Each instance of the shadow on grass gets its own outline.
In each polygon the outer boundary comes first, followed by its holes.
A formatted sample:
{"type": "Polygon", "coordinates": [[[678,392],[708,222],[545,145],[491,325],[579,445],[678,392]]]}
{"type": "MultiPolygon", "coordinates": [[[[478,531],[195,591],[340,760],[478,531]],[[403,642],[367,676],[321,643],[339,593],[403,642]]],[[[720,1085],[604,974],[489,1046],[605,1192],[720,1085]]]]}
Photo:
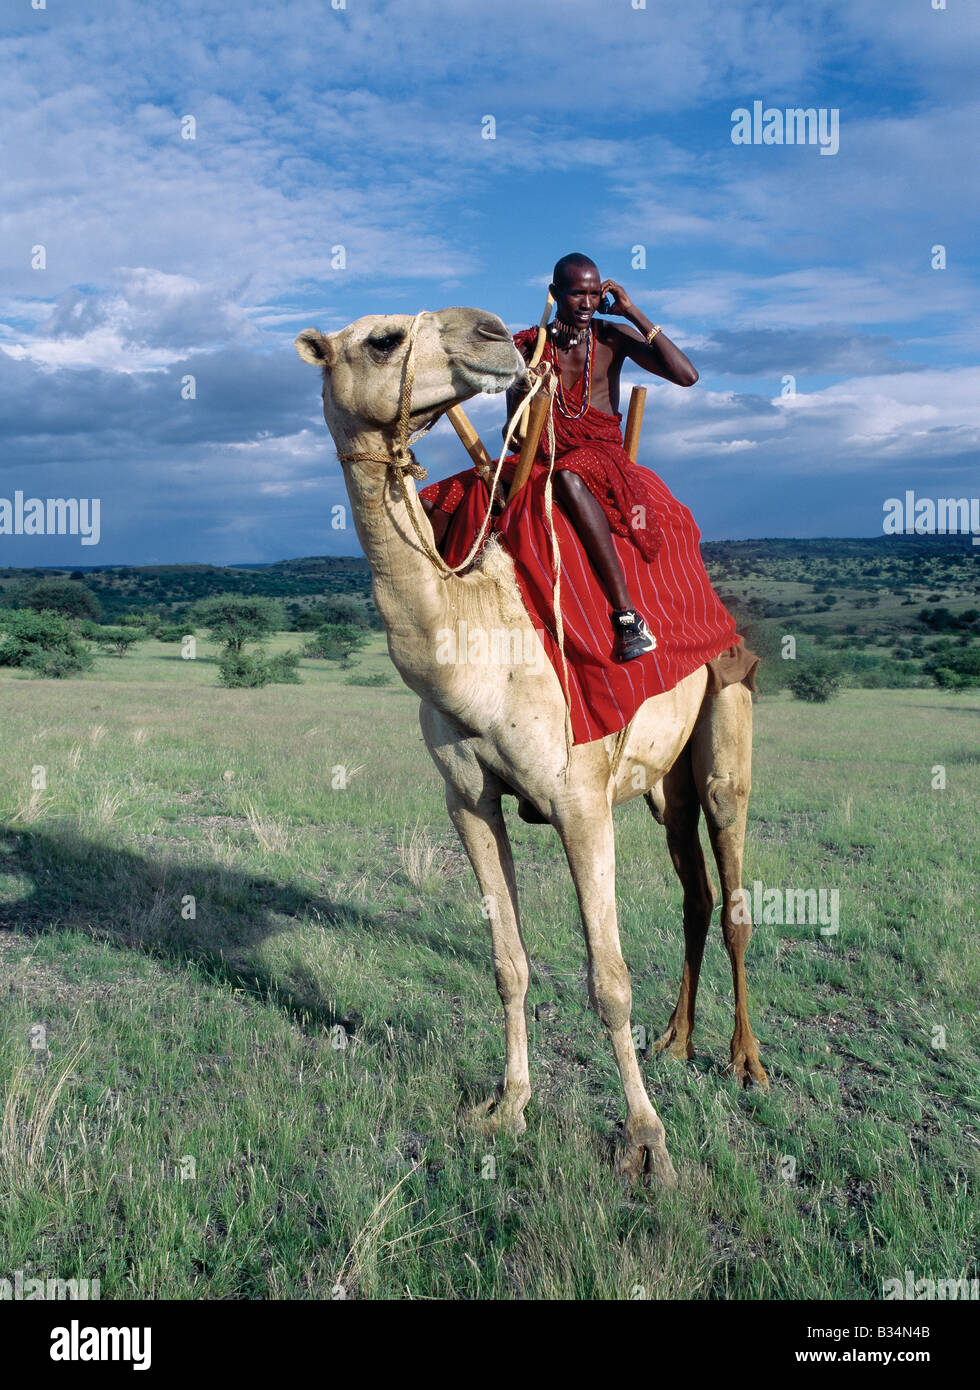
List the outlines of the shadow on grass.
{"type": "Polygon", "coordinates": [[[437,951],[446,944],[423,924],[405,915],[394,926],[389,913],[381,918],[350,902],[340,902],[290,883],[212,863],[149,855],[99,844],[68,824],[31,828],[0,823],[0,876],[9,876],[4,898],[0,896],[0,928],[12,928],[31,936],[64,929],[194,968],[205,977],[241,989],[284,1010],[306,1026],[331,1027],[339,1023],[352,1033],[361,1020],[355,1012],[345,1011],[326,981],[278,978],[258,960],[257,947],[268,938],[300,926],[390,940],[394,929],[402,939],[437,951]]]}
{"type": "Polygon", "coordinates": [[[980,749],[974,748],[973,749],[957,750],[950,755],[950,761],[955,765],[980,765],[980,749]]]}
{"type": "Polygon", "coordinates": [[[980,716],[980,709],[965,704],[949,706],[941,705],[903,704],[899,707],[916,711],[921,713],[926,709],[929,713],[944,712],[962,714],[971,714],[980,716]]]}

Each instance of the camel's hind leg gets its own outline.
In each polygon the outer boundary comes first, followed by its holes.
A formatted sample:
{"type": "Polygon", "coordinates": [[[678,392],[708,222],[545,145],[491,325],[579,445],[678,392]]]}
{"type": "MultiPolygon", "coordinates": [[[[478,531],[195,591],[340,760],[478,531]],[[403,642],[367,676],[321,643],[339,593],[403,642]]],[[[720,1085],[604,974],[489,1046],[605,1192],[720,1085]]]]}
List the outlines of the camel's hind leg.
{"type": "Polygon", "coordinates": [[[731,963],[734,987],[735,1020],[731,1046],[731,1071],[744,1084],[768,1085],[768,1078],[759,1057],[758,1045],[749,1019],[744,958],[752,930],[741,880],[748,802],[751,786],[752,718],[751,694],[740,682],[726,687],[717,695],[706,697],[690,741],[691,765],[721,880],[722,904],[722,932],[731,963]]]}
{"type": "Polygon", "coordinates": [[[685,955],[678,1000],[664,1034],[654,1045],[654,1051],[666,1050],[670,1055],[682,1059],[690,1059],[694,1054],[691,1039],[694,1027],[696,998],[704,947],[714,906],[715,892],[707,871],[698,831],[701,807],[692,769],[690,745],[687,745],[663,781],[664,804],[662,815],[670,856],[683,889],[683,920],[685,955]]]}
{"type": "Polygon", "coordinates": [[[512,854],[499,799],[488,798],[471,808],[447,781],[446,790],[447,809],[473,867],[491,926],[493,968],[504,1012],[506,1053],[505,1074],[492,1097],[467,1114],[485,1133],[503,1129],[520,1134],[526,1127],[523,1112],[531,1095],[525,1003],[529,980],[529,961],[520,928],[516,884],[512,854]]]}

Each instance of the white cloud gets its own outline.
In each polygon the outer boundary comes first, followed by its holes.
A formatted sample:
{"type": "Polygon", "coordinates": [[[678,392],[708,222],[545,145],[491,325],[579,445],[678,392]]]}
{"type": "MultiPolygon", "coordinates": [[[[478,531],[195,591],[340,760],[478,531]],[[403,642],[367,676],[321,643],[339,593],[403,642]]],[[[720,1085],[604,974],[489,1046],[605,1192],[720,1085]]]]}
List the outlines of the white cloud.
{"type": "Polygon", "coordinates": [[[799,417],[804,423],[818,422],[823,429],[834,434],[850,457],[879,458],[940,459],[946,456],[959,456],[980,445],[980,368],[964,368],[945,372],[927,371],[855,379],[814,393],[775,399],[772,403],[785,418],[799,417]]]}
{"type": "Polygon", "coordinates": [[[66,291],[34,333],[21,334],[21,342],[0,343],[0,350],[15,359],[26,359],[50,367],[112,371],[127,373],[161,370],[197,352],[209,351],[232,339],[245,345],[259,337],[255,327],[229,291],[213,285],[203,285],[184,275],[170,275],[144,267],[122,271],[119,290],[88,295],[76,290],[66,291]]]}
{"type": "MultiPolygon", "coordinates": [[[[965,276],[975,232],[975,6],[932,12],[925,0],[822,0],[821,5],[602,5],[593,0],[499,0],[491,12],[469,0],[350,0],[342,13],[317,0],[229,9],[225,0],[178,0],[164,8],[107,0],[100,5],[24,11],[0,49],[7,80],[0,256],[7,292],[0,302],[0,373],[7,471],[80,469],[104,487],[116,544],[150,533],[153,553],[167,554],[218,527],[243,559],[315,548],[323,506],[343,495],[335,458],[288,338],[309,323],[331,330],[366,311],[483,299],[524,326],[537,316],[547,275],[530,273],[575,242],[624,260],[635,241],[647,244],[650,270],[619,278],[674,338],[704,353],[712,373],[768,381],[786,352],[787,370],[848,378],[789,402],[741,391],[682,390],[652,381],[643,445],[648,462],[693,475],[701,462],[735,506],[746,476],[810,478],[924,462],[958,467],[977,439],[978,380],[968,370],[907,372],[899,353],[925,362],[972,360],[979,297],[965,276]],[[730,145],[728,111],[757,97],[773,104],[840,105],[841,153],[830,160],[810,150],[742,150],[730,145]],[[191,358],[201,383],[193,408],[174,411],[181,362],[191,358]],[[949,271],[928,269],[934,242],[948,246],[949,271]],[[483,114],[496,114],[498,140],[479,139],[483,114]],[[194,115],[197,139],[180,139],[180,117],[194,115]],[[46,246],[47,269],[30,269],[34,245],[46,246]],[[332,266],[334,244],[346,246],[347,269],[332,266]]],[[[422,446],[427,463],[464,467],[465,455],[444,424],[422,446]]],[[[499,397],[467,405],[493,453],[504,414],[499,397]]]]}

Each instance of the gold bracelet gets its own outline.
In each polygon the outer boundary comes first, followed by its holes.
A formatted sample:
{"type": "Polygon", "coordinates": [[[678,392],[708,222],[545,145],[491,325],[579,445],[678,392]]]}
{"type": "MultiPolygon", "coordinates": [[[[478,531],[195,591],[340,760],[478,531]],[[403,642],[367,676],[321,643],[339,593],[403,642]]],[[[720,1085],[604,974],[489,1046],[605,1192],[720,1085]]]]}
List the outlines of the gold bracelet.
{"type": "Polygon", "coordinates": [[[652,344],[653,339],[662,331],[660,325],[655,325],[647,336],[645,340],[648,344],[652,344]]]}

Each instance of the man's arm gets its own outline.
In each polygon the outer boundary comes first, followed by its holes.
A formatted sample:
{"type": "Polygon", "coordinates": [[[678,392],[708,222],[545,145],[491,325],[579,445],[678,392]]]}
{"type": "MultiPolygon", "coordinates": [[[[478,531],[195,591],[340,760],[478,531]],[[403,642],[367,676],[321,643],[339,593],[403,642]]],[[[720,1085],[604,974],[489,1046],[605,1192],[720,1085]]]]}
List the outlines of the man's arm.
{"type": "MultiPolygon", "coordinates": [[[[505,396],[507,416],[505,424],[501,432],[502,438],[506,438],[507,424],[513,416],[521,402],[531,389],[532,382],[530,377],[525,375],[507,390],[505,396]]],[[[518,348],[526,363],[530,360],[533,353],[533,345],[521,344],[518,348]]]]}
{"type": "Polygon", "coordinates": [[[655,325],[632,303],[621,286],[607,279],[602,285],[602,292],[611,296],[614,302],[611,312],[629,320],[638,332],[617,324],[608,324],[615,334],[619,351],[646,370],[676,384],[687,387],[695,384],[699,380],[697,371],[683,352],[661,331],[657,332],[650,343],[647,340],[655,325]]]}

